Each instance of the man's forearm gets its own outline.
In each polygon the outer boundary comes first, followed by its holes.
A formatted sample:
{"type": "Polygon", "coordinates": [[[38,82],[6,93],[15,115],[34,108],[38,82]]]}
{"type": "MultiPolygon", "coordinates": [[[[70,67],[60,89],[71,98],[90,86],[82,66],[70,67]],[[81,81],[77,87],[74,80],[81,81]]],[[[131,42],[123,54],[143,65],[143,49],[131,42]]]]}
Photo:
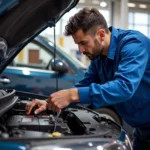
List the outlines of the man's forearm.
{"type": "Polygon", "coordinates": [[[69,90],[70,102],[80,102],[80,100],[78,92],[78,88],[72,88],[69,90]]]}

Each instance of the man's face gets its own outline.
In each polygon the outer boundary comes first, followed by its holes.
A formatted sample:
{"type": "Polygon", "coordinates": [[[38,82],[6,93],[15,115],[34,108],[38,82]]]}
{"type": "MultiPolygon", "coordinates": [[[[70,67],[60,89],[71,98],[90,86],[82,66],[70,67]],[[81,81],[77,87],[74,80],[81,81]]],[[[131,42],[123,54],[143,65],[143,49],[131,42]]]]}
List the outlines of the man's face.
{"type": "Polygon", "coordinates": [[[73,35],[72,36],[73,38],[75,43],[78,44],[79,51],[88,57],[90,60],[94,60],[96,57],[97,56],[103,55],[102,54],[104,50],[104,46],[103,44],[99,39],[99,42],[96,38],[96,34],[95,36],[90,34],[86,34],[80,29],[73,35]]]}

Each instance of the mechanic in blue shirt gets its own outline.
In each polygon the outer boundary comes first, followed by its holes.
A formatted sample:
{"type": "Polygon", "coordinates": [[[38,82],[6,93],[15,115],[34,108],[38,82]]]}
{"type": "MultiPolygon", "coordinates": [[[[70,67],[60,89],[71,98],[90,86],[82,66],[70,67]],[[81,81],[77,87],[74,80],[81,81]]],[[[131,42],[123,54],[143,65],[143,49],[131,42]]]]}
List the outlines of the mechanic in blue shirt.
{"type": "Polygon", "coordinates": [[[78,102],[82,104],[90,104],[97,108],[108,105],[114,105],[118,112],[125,121],[132,126],[136,128],[134,133],[135,137],[134,144],[134,150],[146,150],[150,146],[148,140],[150,140],[150,70],[150,39],[149,39],[138,31],[117,29],[113,27],[108,28],[106,21],[100,12],[96,9],[92,9],[84,8],[72,17],[70,19],[65,29],[65,35],[69,36],[70,35],[73,37],[74,41],[78,46],[80,52],[87,56],[91,61],[91,63],[85,74],[84,78],[77,84],[73,88],[56,92],[50,95],[48,101],[34,100],[26,106],[27,114],[29,114],[34,106],[38,105],[39,107],[34,113],[38,113],[46,109],[47,107],[59,112],[63,108],[67,106],[73,102],[78,102]]]}

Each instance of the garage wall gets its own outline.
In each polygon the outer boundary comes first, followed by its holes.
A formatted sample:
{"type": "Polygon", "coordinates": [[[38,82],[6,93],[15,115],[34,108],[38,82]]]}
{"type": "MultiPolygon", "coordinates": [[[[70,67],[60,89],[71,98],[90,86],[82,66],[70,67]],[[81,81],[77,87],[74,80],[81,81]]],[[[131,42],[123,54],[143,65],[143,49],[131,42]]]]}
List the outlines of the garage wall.
{"type": "Polygon", "coordinates": [[[113,24],[114,22],[113,26],[117,27],[115,28],[120,28],[121,26],[121,18],[120,20],[121,17],[120,4],[119,2],[115,2],[114,5],[114,17],[113,20],[114,20],[113,24]]]}
{"type": "MultiPolygon", "coordinates": [[[[110,11],[110,18],[109,25],[113,25],[114,27],[119,28],[127,29],[128,27],[128,14],[127,17],[122,17],[121,14],[123,14],[129,10],[131,12],[142,12],[142,9],[138,9],[138,7],[135,8],[124,8],[126,9],[124,13],[120,10],[122,9],[121,6],[121,1],[115,0],[113,0],[113,6],[112,3],[109,3],[109,7],[105,8],[110,11]],[[126,20],[121,20],[121,18],[125,19],[126,20]],[[123,25],[122,23],[123,21],[123,25]]],[[[60,37],[64,38],[63,39],[63,44],[62,44],[63,46],[70,55],[71,53],[71,56],[77,55],[76,54],[78,50],[77,44],[76,46],[72,38],[73,37],[67,37],[63,35],[63,33],[65,31],[62,31],[63,30],[65,29],[61,29],[61,31],[61,35],[57,36],[56,37],[56,41],[58,45],[59,43],[60,37]]],[[[53,40],[53,36],[52,35],[47,37],[49,37],[49,38],[53,40]]],[[[150,9],[148,10],[148,9],[147,7],[147,11],[149,11],[149,17],[150,19],[150,9]]],[[[125,3],[125,1],[128,2],[128,0],[124,0],[123,2],[125,3]]],[[[97,8],[99,8],[99,5],[97,5],[97,8]]],[[[143,12],[145,12],[145,9],[143,9],[143,12]]],[[[150,23],[147,25],[150,26],[150,24],[150,23]]],[[[64,28],[64,24],[63,22],[63,26],[64,28]]],[[[150,31],[149,31],[149,35],[150,35],[150,31]]],[[[149,26],[149,30],[150,30],[150,27],[149,26]]],[[[124,7],[123,4],[122,7],[124,7]]],[[[138,4],[136,5],[138,6],[138,4]]],[[[61,28],[61,24],[60,27],[61,28]]],[[[150,5],[149,7],[150,8],[150,5]]],[[[68,17],[67,18],[68,20],[68,17]]]]}

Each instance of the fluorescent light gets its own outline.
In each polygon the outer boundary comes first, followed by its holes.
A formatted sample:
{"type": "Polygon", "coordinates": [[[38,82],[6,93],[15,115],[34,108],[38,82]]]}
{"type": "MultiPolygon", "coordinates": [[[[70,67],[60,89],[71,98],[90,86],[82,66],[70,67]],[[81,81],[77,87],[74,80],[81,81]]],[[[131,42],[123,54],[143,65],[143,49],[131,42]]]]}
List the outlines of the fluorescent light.
{"type": "Polygon", "coordinates": [[[106,7],[107,5],[107,3],[103,1],[101,2],[100,3],[101,8],[102,7],[106,7]]]}
{"type": "Polygon", "coordinates": [[[94,143],[90,142],[87,144],[91,147],[94,145],[92,144],[94,143]]]}
{"type": "Polygon", "coordinates": [[[139,4],[139,7],[142,8],[147,8],[147,5],[143,4],[139,4]]]}
{"type": "Polygon", "coordinates": [[[136,7],[136,4],[134,3],[128,3],[128,7],[136,7]]]}

